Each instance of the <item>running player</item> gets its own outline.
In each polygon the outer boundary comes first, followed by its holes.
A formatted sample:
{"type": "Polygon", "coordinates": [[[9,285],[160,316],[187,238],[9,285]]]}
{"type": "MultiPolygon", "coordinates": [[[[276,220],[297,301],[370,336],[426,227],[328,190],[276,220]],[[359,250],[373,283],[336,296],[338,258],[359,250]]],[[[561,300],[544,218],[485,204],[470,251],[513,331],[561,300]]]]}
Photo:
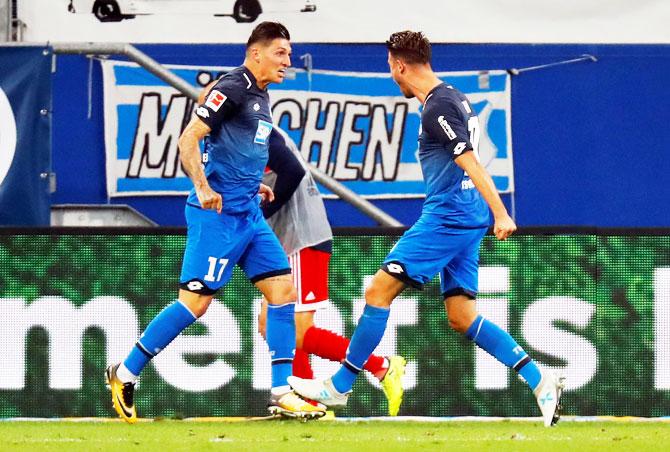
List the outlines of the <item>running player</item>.
{"type": "MultiPolygon", "coordinates": [[[[293,375],[310,379],[314,377],[309,360],[310,354],[338,362],[344,361],[349,340],[331,331],[314,326],[314,316],[317,309],[325,306],[329,299],[328,288],[328,270],[332,247],[332,233],[324,205],[317,187],[299,151],[291,139],[280,129],[275,127],[271,133],[268,166],[271,171],[265,174],[264,183],[272,187],[275,197],[274,201],[264,204],[262,208],[267,221],[278,237],[288,257],[298,295],[295,309],[296,331],[296,351],[293,363],[293,375]]],[[[389,416],[397,415],[403,396],[402,380],[406,363],[401,356],[384,357],[371,355],[363,367],[379,380],[388,402],[389,416]]],[[[259,321],[259,331],[265,338],[265,321],[268,303],[264,300],[259,321]]]]}
{"type": "Polygon", "coordinates": [[[479,246],[490,224],[489,207],[493,215],[495,236],[503,241],[517,229],[507,212],[490,177],[478,160],[479,121],[470,103],[462,93],[441,81],[431,69],[431,45],[421,32],[404,31],[392,34],[387,43],[390,74],[406,98],[416,97],[423,105],[419,143],[419,157],[426,184],[427,193],[421,216],[396,244],[366,290],[366,307],[352,338],[343,366],[331,379],[320,381],[290,377],[289,381],[295,392],[333,407],[346,405],[349,394],[363,363],[381,340],[387,323],[391,302],[408,286],[422,288],[436,273],[440,274],[441,290],[450,326],[467,337],[502,363],[518,372],[534,392],[546,427],[558,422],[563,381],[550,373],[542,373],[536,364],[508,333],[477,313],[475,302],[478,285],[479,246]]]}
{"type": "Polygon", "coordinates": [[[267,89],[269,83],[281,83],[290,64],[291,49],[289,32],[282,24],[264,21],[254,29],[247,43],[244,64],[219,79],[182,134],[179,141],[181,163],[194,184],[185,209],[188,230],[178,298],[151,321],[125,360],[108,368],[106,374],[116,412],[129,423],[136,423],[137,415],[133,400],[135,383],[140,373],[149,361],[206,311],[215,293],[230,279],[234,265],[238,264],[269,302],[267,325],[267,341],[272,354],[272,384],[270,404],[276,411],[289,416],[308,418],[324,416],[324,406],[310,404],[291,391],[286,378],[291,375],[295,341],[294,309],[296,294],[288,261],[279,241],[264,219],[259,204],[259,193],[270,201],[273,197],[272,189],[260,183],[268,157],[269,138],[273,127],[267,89]],[[205,138],[205,153],[201,155],[198,142],[205,138]]]}

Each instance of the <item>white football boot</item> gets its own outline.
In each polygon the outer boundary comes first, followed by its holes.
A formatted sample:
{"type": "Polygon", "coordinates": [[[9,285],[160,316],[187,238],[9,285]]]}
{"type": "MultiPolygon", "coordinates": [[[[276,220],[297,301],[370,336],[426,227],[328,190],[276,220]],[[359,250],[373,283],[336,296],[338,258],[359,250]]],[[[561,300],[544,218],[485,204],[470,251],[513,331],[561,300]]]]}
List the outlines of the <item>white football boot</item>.
{"type": "Polygon", "coordinates": [[[554,425],[559,421],[561,408],[560,401],[564,385],[565,377],[555,375],[553,372],[543,372],[540,383],[534,392],[538,405],[541,411],[545,427],[549,427],[554,425]]]}
{"type": "Polygon", "coordinates": [[[294,391],[303,397],[323,404],[330,408],[341,408],[346,406],[351,391],[343,394],[338,392],[333,385],[331,379],[324,380],[304,379],[293,376],[289,376],[287,381],[294,391]]]}

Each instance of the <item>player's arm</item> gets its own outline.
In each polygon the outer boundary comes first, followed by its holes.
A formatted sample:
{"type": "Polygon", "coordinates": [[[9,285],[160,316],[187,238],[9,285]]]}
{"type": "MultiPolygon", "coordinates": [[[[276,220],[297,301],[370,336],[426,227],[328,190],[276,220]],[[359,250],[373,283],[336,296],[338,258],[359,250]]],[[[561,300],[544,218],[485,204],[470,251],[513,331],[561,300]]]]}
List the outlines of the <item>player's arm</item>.
{"type": "Polygon", "coordinates": [[[500,197],[492,179],[486,170],[480,163],[470,148],[454,159],[455,163],[466,172],[477,189],[482,195],[492,212],[494,217],[494,233],[499,240],[504,240],[512,234],[517,228],[515,223],[509,215],[500,197]]]}
{"type": "Polygon", "coordinates": [[[288,202],[295,192],[306,173],[305,170],[279,133],[273,130],[270,136],[269,143],[269,153],[268,166],[276,175],[276,179],[273,190],[274,192],[274,201],[267,203],[263,206],[263,213],[265,218],[269,218],[288,202]]]}
{"type": "Polygon", "coordinates": [[[216,210],[220,214],[223,201],[221,195],[213,191],[206,178],[201,161],[199,141],[218,127],[228,115],[233,113],[236,108],[236,101],[229,98],[231,94],[235,94],[240,87],[235,86],[235,81],[222,79],[211,83],[201,91],[198,101],[200,105],[195,111],[194,116],[181,134],[179,141],[180,160],[186,172],[193,182],[199,202],[203,208],[216,210]]]}
{"type": "Polygon", "coordinates": [[[205,175],[201,161],[201,155],[199,145],[199,141],[211,132],[211,128],[197,117],[193,117],[182,133],[179,139],[179,148],[180,162],[192,181],[195,188],[197,197],[203,209],[212,209],[220,213],[222,209],[222,199],[221,195],[213,191],[209,184],[205,175]]]}
{"type": "Polygon", "coordinates": [[[463,118],[468,116],[461,110],[462,106],[451,102],[437,102],[426,108],[422,117],[422,127],[435,139],[441,143],[457,165],[466,172],[477,189],[483,196],[494,216],[494,233],[498,239],[504,240],[516,230],[516,225],[508,214],[504,205],[498,194],[493,181],[477,159],[473,151],[473,146],[470,140],[468,128],[463,118]]]}

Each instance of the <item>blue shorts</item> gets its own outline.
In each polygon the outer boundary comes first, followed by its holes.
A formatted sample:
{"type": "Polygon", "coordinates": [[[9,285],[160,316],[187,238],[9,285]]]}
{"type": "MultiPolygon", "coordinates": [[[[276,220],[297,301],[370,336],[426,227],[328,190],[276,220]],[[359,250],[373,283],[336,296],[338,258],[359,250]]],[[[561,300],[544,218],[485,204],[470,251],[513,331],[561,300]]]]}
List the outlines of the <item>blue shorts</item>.
{"type": "Polygon", "coordinates": [[[203,294],[213,294],[231,278],[234,266],[238,264],[253,283],[274,275],[291,274],[287,257],[278,239],[263,217],[260,209],[250,213],[229,214],[203,209],[187,204],[185,211],[187,226],[187,239],[180,279],[180,289],[203,294]]]}
{"type": "Polygon", "coordinates": [[[384,261],[382,268],[388,274],[413,287],[420,289],[438,273],[440,274],[441,292],[443,297],[462,294],[476,299],[478,288],[479,246],[488,228],[465,229],[440,225],[435,219],[421,217],[418,222],[401,237],[384,261]]]}

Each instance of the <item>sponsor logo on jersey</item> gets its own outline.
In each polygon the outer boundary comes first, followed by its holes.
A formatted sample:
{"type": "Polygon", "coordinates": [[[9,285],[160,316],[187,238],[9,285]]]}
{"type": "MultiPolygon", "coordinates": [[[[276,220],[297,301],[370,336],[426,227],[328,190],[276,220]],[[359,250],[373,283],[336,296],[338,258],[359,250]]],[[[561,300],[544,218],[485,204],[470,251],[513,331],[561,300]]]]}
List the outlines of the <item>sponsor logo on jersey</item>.
{"type": "Polygon", "coordinates": [[[199,116],[203,118],[209,118],[210,114],[208,109],[202,106],[198,108],[197,107],[196,114],[199,116]]]}
{"type": "Polygon", "coordinates": [[[217,90],[212,90],[207,99],[204,105],[209,108],[215,112],[218,112],[221,106],[225,102],[227,98],[224,94],[217,90]]]}
{"type": "Polygon", "coordinates": [[[257,103],[255,103],[252,108],[253,108],[253,110],[257,112],[258,111],[260,110],[260,105],[257,103]]]}
{"type": "Polygon", "coordinates": [[[460,142],[454,147],[453,154],[456,155],[460,155],[465,149],[467,145],[465,142],[460,142]]]}
{"type": "Polygon", "coordinates": [[[438,117],[438,122],[439,124],[442,128],[449,139],[450,140],[456,139],[456,135],[452,128],[443,116],[442,115],[438,117]]]}
{"type": "Polygon", "coordinates": [[[270,135],[274,125],[266,121],[260,120],[258,122],[258,127],[254,139],[254,143],[259,144],[263,144],[263,145],[267,144],[268,138],[270,135]]]}

